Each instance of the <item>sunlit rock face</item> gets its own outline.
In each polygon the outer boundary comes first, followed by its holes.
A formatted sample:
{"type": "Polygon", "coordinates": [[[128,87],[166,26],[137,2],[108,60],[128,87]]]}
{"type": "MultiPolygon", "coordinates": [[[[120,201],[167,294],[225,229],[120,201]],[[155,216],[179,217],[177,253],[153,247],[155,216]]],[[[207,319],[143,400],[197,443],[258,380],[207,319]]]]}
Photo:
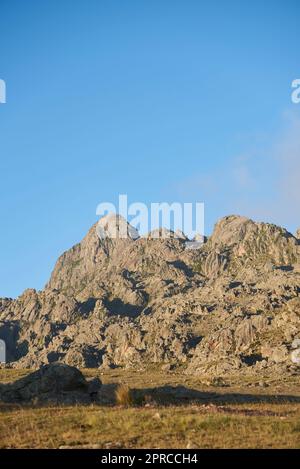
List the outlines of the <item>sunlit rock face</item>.
{"type": "Polygon", "coordinates": [[[113,239],[122,239],[129,238],[135,240],[139,238],[139,234],[137,230],[126,221],[125,218],[118,214],[111,213],[101,218],[97,224],[96,231],[100,239],[104,239],[108,238],[113,239]]]}
{"type": "Polygon", "coordinates": [[[137,232],[123,217],[110,213],[93,226],[81,241],[59,257],[46,287],[40,292],[28,288],[18,299],[0,299],[0,337],[6,344],[8,360],[13,367],[34,367],[55,362],[61,362],[79,367],[98,368],[121,367],[138,369],[169,364],[172,369],[181,366],[185,373],[218,375],[234,373],[258,374],[267,370],[280,376],[289,372],[289,366],[298,367],[298,343],[300,339],[300,247],[298,239],[282,228],[271,224],[255,222],[246,218],[234,215],[223,218],[217,223],[211,236],[202,243],[195,241],[197,249],[187,249],[188,240],[182,232],[179,237],[170,230],[158,229],[156,238],[151,234],[139,237],[137,232]]]}

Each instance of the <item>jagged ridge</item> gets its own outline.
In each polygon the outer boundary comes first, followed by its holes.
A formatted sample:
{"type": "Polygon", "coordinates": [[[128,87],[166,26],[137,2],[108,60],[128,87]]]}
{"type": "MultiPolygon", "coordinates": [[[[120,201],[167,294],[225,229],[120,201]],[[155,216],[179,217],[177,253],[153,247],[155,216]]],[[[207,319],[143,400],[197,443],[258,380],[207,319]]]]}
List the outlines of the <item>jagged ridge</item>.
{"type": "MultiPolygon", "coordinates": [[[[259,373],[264,369],[288,372],[293,364],[290,356],[294,339],[300,338],[300,241],[281,227],[265,223],[256,223],[244,217],[230,216],[222,219],[216,224],[213,234],[199,250],[185,250],[185,236],[164,238],[130,236],[126,239],[98,238],[95,224],[82,241],[59,257],[48,284],[43,291],[27,290],[16,300],[0,299],[0,338],[6,340],[9,360],[12,366],[33,367],[56,361],[82,367],[123,367],[144,368],[152,364],[184,367],[186,373],[211,374],[222,374],[230,372],[259,373]]],[[[294,365],[297,355],[293,353],[294,365]]]]}

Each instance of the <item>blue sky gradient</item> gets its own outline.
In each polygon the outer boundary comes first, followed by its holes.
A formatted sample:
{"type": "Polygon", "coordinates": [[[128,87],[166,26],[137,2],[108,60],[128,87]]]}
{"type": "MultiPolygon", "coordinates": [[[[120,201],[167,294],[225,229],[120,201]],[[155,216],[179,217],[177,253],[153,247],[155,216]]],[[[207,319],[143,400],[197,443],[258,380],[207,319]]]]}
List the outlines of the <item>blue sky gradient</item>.
{"type": "Polygon", "coordinates": [[[82,238],[88,229],[96,220],[96,205],[103,201],[117,202],[119,192],[128,194],[129,202],[186,202],[205,201],[206,227],[209,233],[218,217],[236,212],[260,220],[282,224],[292,231],[300,226],[298,181],[300,177],[300,106],[291,102],[291,82],[300,76],[300,4],[297,0],[235,1],[152,0],[148,1],[84,0],[0,0],[0,76],[7,84],[7,103],[0,106],[0,201],[2,223],[0,233],[0,296],[17,296],[27,287],[43,288],[58,255],[82,238]]]}

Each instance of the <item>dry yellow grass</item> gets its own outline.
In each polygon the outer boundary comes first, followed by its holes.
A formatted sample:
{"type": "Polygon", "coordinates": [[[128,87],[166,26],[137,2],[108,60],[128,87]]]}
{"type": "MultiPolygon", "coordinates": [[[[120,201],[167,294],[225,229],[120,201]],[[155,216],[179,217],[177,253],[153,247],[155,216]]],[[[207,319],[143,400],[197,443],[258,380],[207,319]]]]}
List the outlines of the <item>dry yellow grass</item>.
{"type": "Polygon", "coordinates": [[[2,448],[57,448],[62,446],[112,448],[116,447],[129,448],[242,448],[300,448],[300,412],[298,406],[287,406],[283,409],[275,405],[263,406],[248,406],[248,411],[252,409],[253,413],[240,414],[241,409],[233,407],[224,412],[195,405],[186,406],[156,407],[147,408],[139,407],[123,408],[88,406],[42,408],[2,409],[0,420],[0,439],[2,448]],[[271,410],[274,414],[270,415],[263,413],[271,410]],[[260,414],[256,415],[258,409],[260,414]]]}
{"type": "MultiPolygon", "coordinates": [[[[263,389],[246,387],[212,388],[203,385],[193,377],[183,381],[181,374],[167,374],[159,372],[137,373],[119,370],[113,370],[101,376],[108,393],[117,398],[118,406],[110,402],[106,405],[47,406],[43,407],[0,404],[0,448],[57,448],[65,446],[76,447],[123,448],[300,448],[300,403],[297,382],[283,383],[280,388],[278,383],[263,389]],[[165,402],[151,398],[151,389],[162,389],[165,384],[179,385],[184,383],[185,388],[198,389],[204,396],[198,402],[188,401],[183,404],[165,402]],[[151,399],[141,399],[136,402],[136,394],[129,389],[141,390],[151,399]],[[129,384],[119,386],[115,395],[117,381],[129,384]]],[[[0,375],[1,382],[9,381],[10,372],[14,380],[18,374],[16,370],[1,370],[0,375]]],[[[87,375],[95,375],[95,370],[84,370],[87,375]]]]}
{"type": "Polygon", "coordinates": [[[131,389],[130,389],[128,385],[124,384],[121,384],[116,388],[115,395],[117,405],[123,406],[124,407],[128,407],[132,406],[134,402],[131,389]]]}

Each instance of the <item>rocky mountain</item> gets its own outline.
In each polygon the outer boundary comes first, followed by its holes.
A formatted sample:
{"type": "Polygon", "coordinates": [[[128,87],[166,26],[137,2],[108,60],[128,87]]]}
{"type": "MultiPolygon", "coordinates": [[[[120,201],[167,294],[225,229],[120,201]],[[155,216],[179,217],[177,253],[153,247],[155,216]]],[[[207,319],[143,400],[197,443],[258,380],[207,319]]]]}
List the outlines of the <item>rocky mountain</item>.
{"type": "Polygon", "coordinates": [[[113,239],[105,234],[111,233],[113,218],[103,218],[100,223],[93,226],[82,241],[60,256],[43,291],[27,290],[17,299],[0,298],[0,338],[6,341],[9,366],[35,368],[41,365],[59,361],[79,367],[121,367],[139,369],[157,366],[202,376],[209,374],[217,376],[233,373],[295,373],[300,362],[300,240],[280,227],[265,223],[257,223],[241,216],[227,216],[217,223],[212,234],[199,249],[186,249],[186,237],[181,233],[166,235],[165,230],[142,237],[119,216],[113,239]],[[122,237],[125,229],[128,238],[122,237]]]}

